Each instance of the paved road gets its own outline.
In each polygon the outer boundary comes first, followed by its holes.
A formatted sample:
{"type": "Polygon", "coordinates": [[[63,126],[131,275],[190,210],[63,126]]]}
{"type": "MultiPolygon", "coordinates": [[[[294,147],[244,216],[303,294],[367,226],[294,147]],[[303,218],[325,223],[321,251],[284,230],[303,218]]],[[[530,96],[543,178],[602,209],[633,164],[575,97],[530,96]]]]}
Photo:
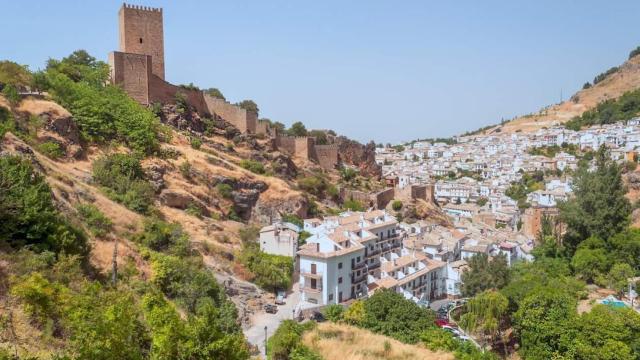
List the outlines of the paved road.
{"type": "Polygon", "coordinates": [[[286,300],[286,305],[278,305],[278,312],[275,314],[269,314],[264,311],[254,314],[251,320],[252,325],[243,331],[250,344],[259,346],[260,354],[264,354],[264,350],[265,334],[264,327],[267,326],[267,338],[272,335],[283,320],[292,319],[293,317],[293,311],[296,307],[300,298],[299,287],[297,283],[293,285],[293,292],[289,294],[286,300]]]}
{"type": "Polygon", "coordinates": [[[430,308],[435,311],[437,311],[441,306],[446,304],[452,301],[453,300],[447,299],[442,299],[440,300],[435,300],[429,304],[430,308]]]}

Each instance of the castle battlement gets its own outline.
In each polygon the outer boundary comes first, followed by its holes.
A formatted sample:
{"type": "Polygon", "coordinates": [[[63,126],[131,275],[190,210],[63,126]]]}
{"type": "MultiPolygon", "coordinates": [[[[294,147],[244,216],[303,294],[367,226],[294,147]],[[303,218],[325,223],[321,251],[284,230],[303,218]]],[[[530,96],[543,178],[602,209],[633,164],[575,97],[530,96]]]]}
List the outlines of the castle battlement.
{"type": "Polygon", "coordinates": [[[162,8],[156,8],[138,5],[129,4],[123,3],[123,8],[139,10],[144,11],[157,12],[162,13],[162,8]]]}

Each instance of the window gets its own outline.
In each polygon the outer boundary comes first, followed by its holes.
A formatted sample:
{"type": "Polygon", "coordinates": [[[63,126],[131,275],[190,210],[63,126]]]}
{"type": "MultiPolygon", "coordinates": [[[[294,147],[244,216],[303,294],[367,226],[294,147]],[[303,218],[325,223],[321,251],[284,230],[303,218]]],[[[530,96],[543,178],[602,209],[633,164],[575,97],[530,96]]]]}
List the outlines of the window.
{"type": "Polygon", "coordinates": [[[338,269],[342,269],[342,262],[341,262],[339,263],[338,264],[338,269]]]}
{"type": "Polygon", "coordinates": [[[361,261],[361,257],[359,255],[357,258],[357,262],[360,262],[361,261]]]}
{"type": "Polygon", "coordinates": [[[311,272],[312,274],[316,274],[317,268],[316,269],[316,264],[313,264],[312,262],[311,267],[311,272]]]}
{"type": "Polygon", "coordinates": [[[328,295],[328,300],[331,301],[333,300],[333,294],[332,293],[328,295]]]}
{"type": "Polygon", "coordinates": [[[338,283],[341,284],[342,284],[343,278],[341,277],[338,278],[338,283]]]}
{"type": "Polygon", "coordinates": [[[141,38],[139,38],[139,43],[142,44],[143,43],[143,39],[141,38]]]}

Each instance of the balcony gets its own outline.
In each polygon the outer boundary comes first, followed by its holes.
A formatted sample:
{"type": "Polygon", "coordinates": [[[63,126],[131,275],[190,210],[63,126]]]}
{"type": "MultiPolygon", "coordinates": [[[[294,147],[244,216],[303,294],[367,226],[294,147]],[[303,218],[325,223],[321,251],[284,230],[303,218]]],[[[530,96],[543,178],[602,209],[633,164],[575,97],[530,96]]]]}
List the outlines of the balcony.
{"type": "Polygon", "coordinates": [[[381,249],[380,248],[376,248],[373,250],[368,250],[367,256],[369,257],[374,256],[380,253],[381,251],[381,249]]]}
{"type": "Polygon", "coordinates": [[[304,278],[317,279],[322,279],[322,272],[316,272],[314,273],[302,270],[300,273],[304,278]]]}
{"type": "Polygon", "coordinates": [[[316,284],[318,285],[314,288],[313,289],[310,285],[304,284],[300,286],[300,290],[304,292],[313,293],[321,293],[322,291],[322,285],[320,284],[316,284]]]}
{"type": "Polygon", "coordinates": [[[351,276],[352,284],[355,284],[360,283],[367,280],[368,273],[364,273],[359,276],[357,276],[353,274],[351,276]]]}
{"type": "Polygon", "coordinates": [[[358,263],[356,263],[352,265],[352,270],[355,270],[360,269],[365,267],[366,263],[366,261],[361,261],[358,263]]]}

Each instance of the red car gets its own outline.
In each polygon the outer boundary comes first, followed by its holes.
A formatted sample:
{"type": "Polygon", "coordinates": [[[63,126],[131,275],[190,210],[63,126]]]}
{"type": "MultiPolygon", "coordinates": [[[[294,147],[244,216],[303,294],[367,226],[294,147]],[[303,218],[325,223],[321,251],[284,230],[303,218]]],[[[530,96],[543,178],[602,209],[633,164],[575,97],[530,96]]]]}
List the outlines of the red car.
{"type": "Polygon", "coordinates": [[[436,318],[435,323],[438,327],[449,326],[450,324],[447,320],[441,319],[437,319],[436,318]]]}

